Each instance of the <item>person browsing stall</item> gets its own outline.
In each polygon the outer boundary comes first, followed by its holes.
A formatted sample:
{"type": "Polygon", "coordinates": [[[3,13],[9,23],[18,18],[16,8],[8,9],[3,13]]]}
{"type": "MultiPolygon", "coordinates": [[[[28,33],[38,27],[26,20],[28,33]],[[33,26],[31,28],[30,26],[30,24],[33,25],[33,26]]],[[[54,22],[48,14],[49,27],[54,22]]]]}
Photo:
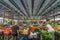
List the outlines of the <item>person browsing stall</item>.
{"type": "Polygon", "coordinates": [[[13,23],[13,26],[11,28],[12,30],[13,40],[17,40],[18,33],[16,32],[19,30],[19,26],[17,26],[17,23],[13,23]]]}
{"type": "Polygon", "coordinates": [[[52,34],[53,38],[51,39],[54,40],[54,33],[55,31],[50,24],[50,19],[46,20],[45,24],[48,32],[52,34]]]}

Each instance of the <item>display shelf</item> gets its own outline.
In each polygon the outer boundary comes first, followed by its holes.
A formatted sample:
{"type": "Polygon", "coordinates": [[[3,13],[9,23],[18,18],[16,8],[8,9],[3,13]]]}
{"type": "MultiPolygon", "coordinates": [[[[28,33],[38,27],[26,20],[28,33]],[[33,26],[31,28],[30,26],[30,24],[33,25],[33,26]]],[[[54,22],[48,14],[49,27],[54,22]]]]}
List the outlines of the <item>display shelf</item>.
{"type": "Polygon", "coordinates": [[[60,37],[60,33],[56,32],[55,31],[55,35],[59,37],[60,37]]]}
{"type": "Polygon", "coordinates": [[[56,32],[55,33],[55,40],[60,40],[60,33],[56,32]]]}

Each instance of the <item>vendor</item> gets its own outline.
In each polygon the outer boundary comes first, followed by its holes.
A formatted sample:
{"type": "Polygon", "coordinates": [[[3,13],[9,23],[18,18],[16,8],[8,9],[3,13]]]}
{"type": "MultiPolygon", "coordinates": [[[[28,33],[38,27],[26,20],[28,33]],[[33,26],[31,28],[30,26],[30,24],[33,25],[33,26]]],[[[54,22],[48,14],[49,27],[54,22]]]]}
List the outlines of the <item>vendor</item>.
{"type": "Polygon", "coordinates": [[[48,32],[52,34],[53,38],[51,39],[54,40],[54,33],[55,31],[50,24],[50,19],[47,19],[45,23],[46,27],[48,32]]]}

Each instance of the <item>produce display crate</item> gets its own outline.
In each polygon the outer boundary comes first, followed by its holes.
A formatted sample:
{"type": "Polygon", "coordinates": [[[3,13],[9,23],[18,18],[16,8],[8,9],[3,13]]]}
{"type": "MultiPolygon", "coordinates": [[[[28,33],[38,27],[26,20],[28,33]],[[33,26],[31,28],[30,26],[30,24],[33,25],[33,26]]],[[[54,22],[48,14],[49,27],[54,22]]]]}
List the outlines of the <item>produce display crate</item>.
{"type": "Polygon", "coordinates": [[[42,40],[51,40],[53,39],[46,38],[46,37],[42,35],[42,40]]]}
{"type": "Polygon", "coordinates": [[[55,40],[60,40],[60,33],[56,32],[55,33],[55,40]]]}

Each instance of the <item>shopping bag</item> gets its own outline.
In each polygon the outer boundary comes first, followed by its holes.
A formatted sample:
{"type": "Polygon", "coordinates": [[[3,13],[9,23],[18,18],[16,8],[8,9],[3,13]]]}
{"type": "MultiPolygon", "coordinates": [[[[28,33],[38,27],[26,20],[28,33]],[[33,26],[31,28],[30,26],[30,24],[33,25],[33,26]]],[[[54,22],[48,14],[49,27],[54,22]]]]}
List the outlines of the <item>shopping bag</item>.
{"type": "Polygon", "coordinates": [[[19,40],[29,40],[27,38],[22,36],[22,37],[19,38],[19,40]]]}

